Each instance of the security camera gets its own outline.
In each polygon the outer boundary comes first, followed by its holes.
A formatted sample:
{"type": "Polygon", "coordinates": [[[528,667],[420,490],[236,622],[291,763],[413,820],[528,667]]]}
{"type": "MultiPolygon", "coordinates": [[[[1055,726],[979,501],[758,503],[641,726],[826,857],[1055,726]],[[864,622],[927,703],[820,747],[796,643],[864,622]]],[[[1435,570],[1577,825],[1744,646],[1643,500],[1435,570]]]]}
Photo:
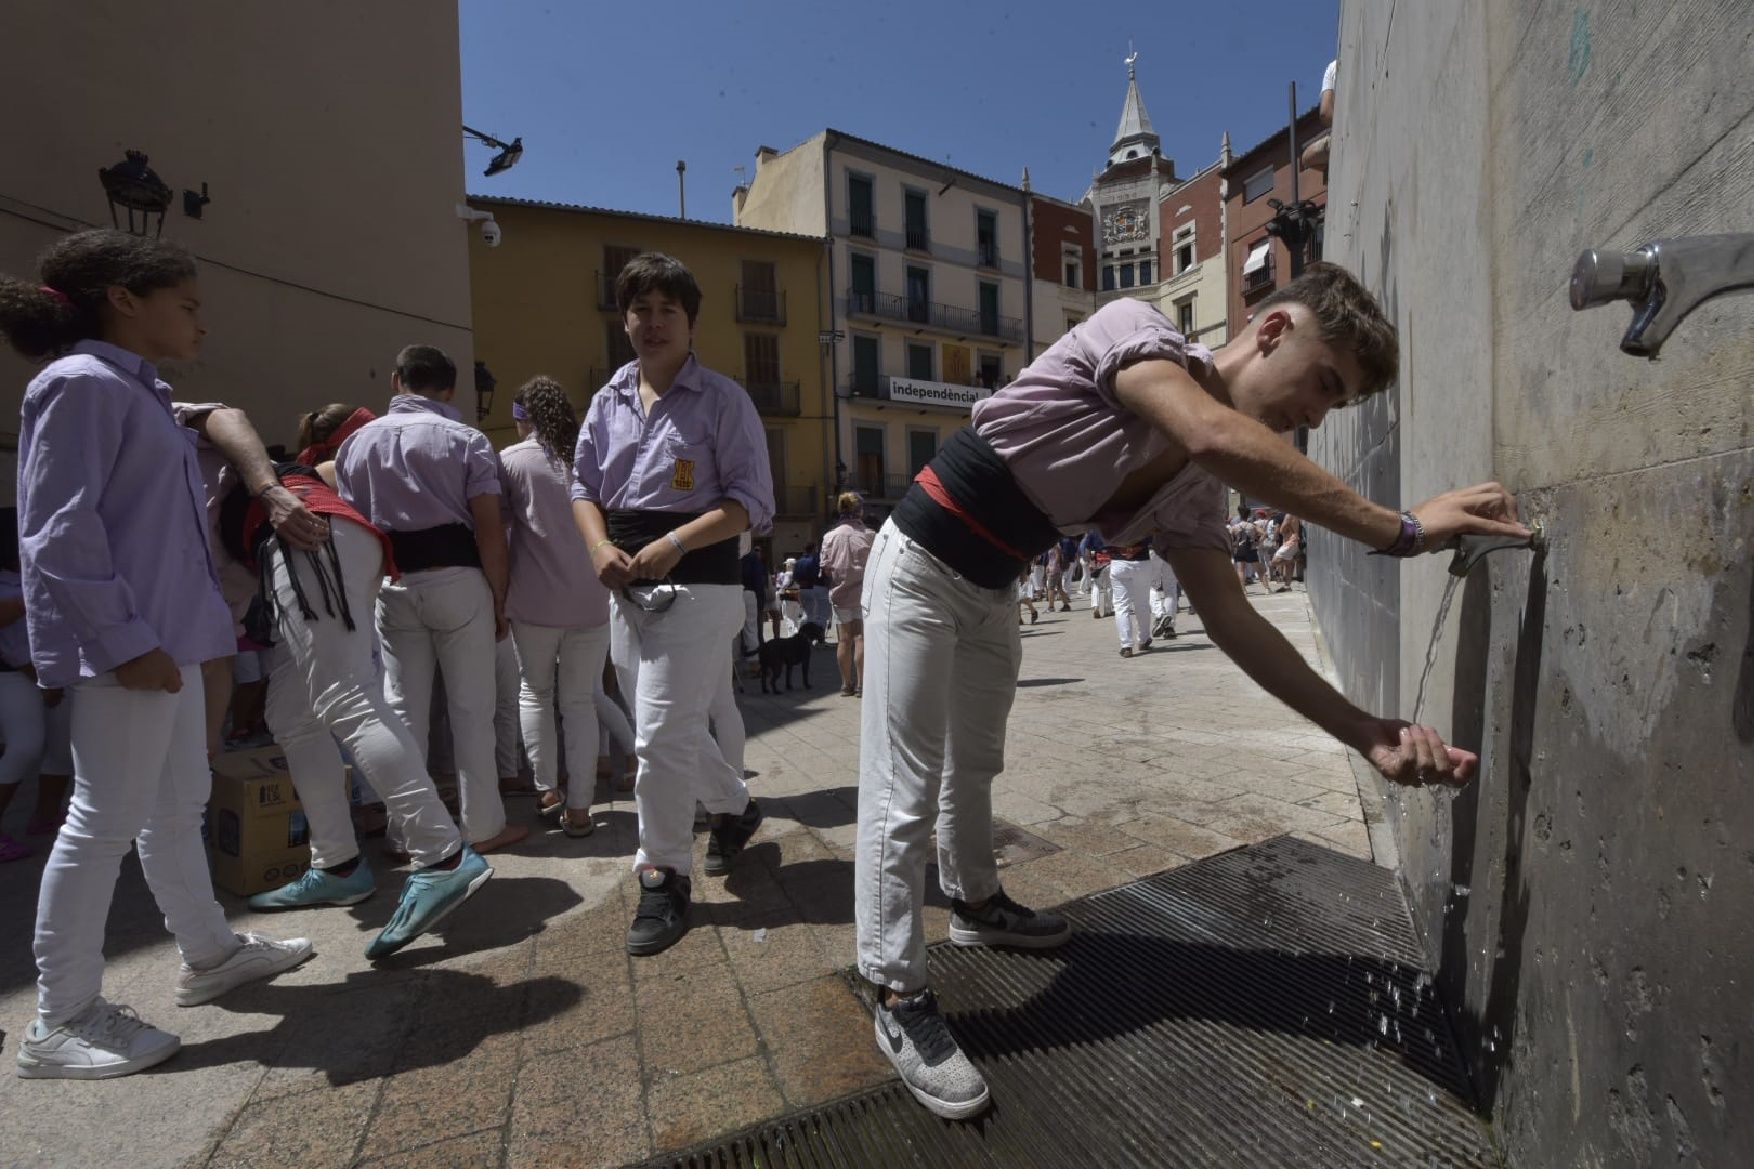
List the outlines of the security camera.
{"type": "Polygon", "coordinates": [[[494,219],[488,218],[481,223],[481,234],[483,242],[488,248],[497,248],[501,242],[502,234],[500,227],[494,219]]]}

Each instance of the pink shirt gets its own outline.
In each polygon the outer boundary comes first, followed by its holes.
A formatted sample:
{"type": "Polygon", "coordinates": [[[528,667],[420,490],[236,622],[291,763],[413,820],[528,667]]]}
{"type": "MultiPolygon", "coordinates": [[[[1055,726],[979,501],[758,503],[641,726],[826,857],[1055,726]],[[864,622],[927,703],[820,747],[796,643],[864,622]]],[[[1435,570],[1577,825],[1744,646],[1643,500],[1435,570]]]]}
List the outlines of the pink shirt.
{"type": "Polygon", "coordinates": [[[831,605],[839,609],[850,609],[859,606],[867,560],[874,541],[874,533],[857,517],[844,520],[824,537],[820,561],[833,583],[830,592],[831,605]]]}
{"type": "Polygon", "coordinates": [[[1004,459],[1024,493],[1064,532],[1096,528],[1109,543],[1129,544],[1150,537],[1162,548],[1227,550],[1224,485],[1209,472],[1191,462],[1135,511],[1098,513],[1125,476],[1166,452],[1170,440],[1116,401],[1113,379],[1122,368],[1142,360],[1163,359],[1187,367],[1211,367],[1211,350],[1188,342],[1157,309],[1139,300],[1119,299],[1102,307],[1025,368],[1014,382],[973,406],[972,419],[977,431],[1004,459]]]}
{"type": "Polygon", "coordinates": [[[511,517],[507,614],[510,619],[536,625],[561,628],[597,627],[607,623],[609,613],[608,592],[597,579],[586,542],[575,524],[569,498],[574,476],[565,458],[550,455],[534,437],[505,448],[499,455],[503,502],[511,517]]]}

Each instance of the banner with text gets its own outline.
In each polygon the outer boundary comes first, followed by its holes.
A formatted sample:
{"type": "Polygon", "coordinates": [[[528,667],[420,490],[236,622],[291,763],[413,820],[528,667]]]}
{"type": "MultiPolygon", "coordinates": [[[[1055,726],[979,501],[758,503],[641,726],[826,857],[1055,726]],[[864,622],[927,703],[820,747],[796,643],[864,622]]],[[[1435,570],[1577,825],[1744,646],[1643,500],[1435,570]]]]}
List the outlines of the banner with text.
{"type": "Polygon", "coordinates": [[[987,388],[892,376],[889,380],[890,401],[939,406],[967,410],[980,400],[992,394],[987,388]]]}

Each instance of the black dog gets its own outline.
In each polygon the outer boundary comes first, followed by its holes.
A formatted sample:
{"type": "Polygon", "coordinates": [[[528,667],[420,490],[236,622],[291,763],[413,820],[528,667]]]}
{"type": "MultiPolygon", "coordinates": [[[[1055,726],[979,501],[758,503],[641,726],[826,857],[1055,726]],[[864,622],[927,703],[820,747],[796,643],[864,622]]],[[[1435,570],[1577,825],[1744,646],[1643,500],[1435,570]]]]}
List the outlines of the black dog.
{"type": "Polygon", "coordinates": [[[786,677],[786,690],[792,690],[792,670],[795,665],[802,668],[804,689],[810,689],[809,671],[812,645],[825,641],[824,629],[813,622],[805,622],[795,636],[765,641],[759,649],[759,658],[762,693],[773,693],[779,693],[779,676],[783,666],[786,677]]]}

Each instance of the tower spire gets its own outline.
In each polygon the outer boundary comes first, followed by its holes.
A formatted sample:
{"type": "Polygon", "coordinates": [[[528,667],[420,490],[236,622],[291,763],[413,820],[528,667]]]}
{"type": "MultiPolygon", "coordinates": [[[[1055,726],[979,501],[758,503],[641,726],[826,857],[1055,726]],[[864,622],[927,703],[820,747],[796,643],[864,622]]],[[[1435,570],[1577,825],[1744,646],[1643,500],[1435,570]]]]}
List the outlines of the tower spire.
{"type": "Polygon", "coordinates": [[[1161,152],[1161,140],[1155,133],[1138,88],[1136,76],[1136,63],[1139,55],[1129,40],[1129,53],[1125,60],[1128,70],[1128,82],[1124,106],[1116,136],[1109,155],[1109,165],[1161,152]]]}

